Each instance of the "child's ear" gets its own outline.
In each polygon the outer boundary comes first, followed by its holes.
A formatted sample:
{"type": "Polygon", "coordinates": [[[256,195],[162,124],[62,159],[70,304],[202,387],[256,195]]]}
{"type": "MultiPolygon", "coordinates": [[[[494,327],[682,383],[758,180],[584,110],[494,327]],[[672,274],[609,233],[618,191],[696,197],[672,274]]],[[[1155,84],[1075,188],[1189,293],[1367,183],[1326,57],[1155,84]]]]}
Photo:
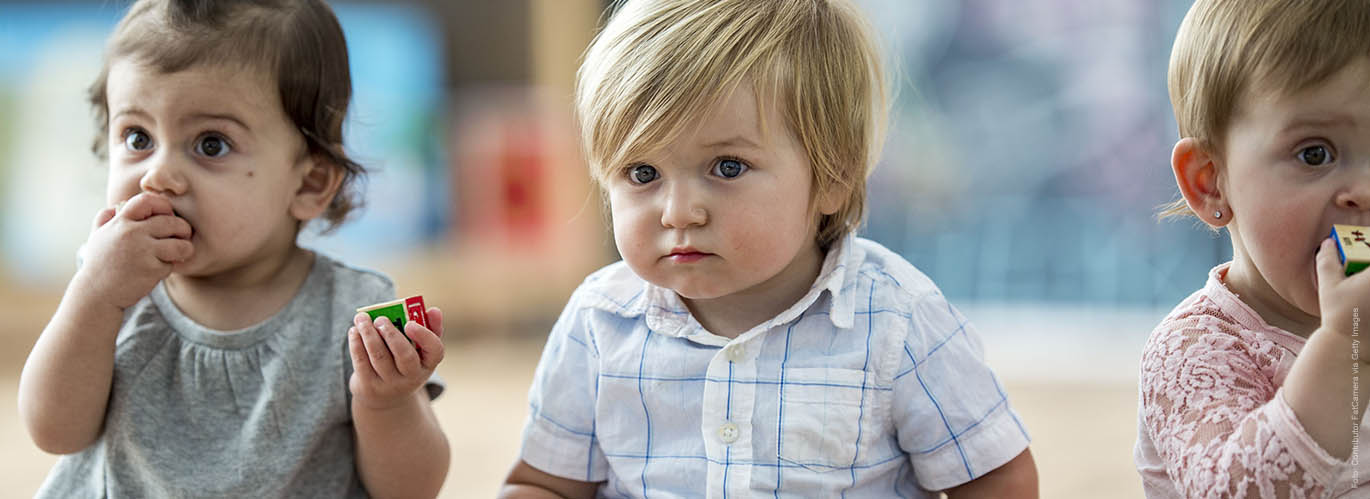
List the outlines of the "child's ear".
{"type": "Polygon", "coordinates": [[[317,154],[307,154],[296,167],[304,169],[300,185],[290,206],[290,214],[298,220],[307,221],[320,216],[327,210],[340,188],[344,175],[342,167],[325,157],[317,154]]]}
{"type": "Polygon", "coordinates": [[[1231,211],[1221,190],[1218,167],[1215,156],[1203,147],[1198,140],[1188,136],[1177,142],[1172,153],[1172,167],[1180,192],[1190,209],[1204,222],[1213,227],[1221,227],[1227,225],[1232,219],[1231,211]]]}
{"type": "Polygon", "coordinates": [[[848,189],[834,182],[825,189],[819,192],[814,200],[816,209],[820,215],[831,215],[837,213],[841,208],[849,193],[848,189]]]}

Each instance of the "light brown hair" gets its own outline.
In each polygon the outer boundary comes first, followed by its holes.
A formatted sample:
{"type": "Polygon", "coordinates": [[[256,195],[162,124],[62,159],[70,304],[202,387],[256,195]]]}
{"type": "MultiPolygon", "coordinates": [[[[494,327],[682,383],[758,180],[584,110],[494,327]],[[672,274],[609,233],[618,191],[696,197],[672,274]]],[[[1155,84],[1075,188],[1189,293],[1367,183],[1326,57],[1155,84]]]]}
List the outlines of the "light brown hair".
{"type": "Polygon", "coordinates": [[[342,30],[332,10],[320,0],[140,0],[131,6],[109,40],[103,69],[88,91],[99,131],[92,150],[102,158],[106,157],[109,116],[106,87],[110,62],[127,57],[165,73],[212,65],[234,67],[258,71],[274,79],[285,114],[302,133],[309,152],[343,169],[343,184],[323,215],[330,230],[339,226],[361,201],[353,186],[367,169],[347,156],[343,148],[343,125],[352,93],[347,47],[342,30]]]}
{"type": "MultiPolygon", "coordinates": [[[[1186,15],[1177,34],[1169,65],[1168,86],[1181,137],[1193,137],[1204,150],[1220,160],[1225,155],[1224,138],[1244,99],[1253,91],[1272,91],[1289,94],[1306,89],[1326,79],[1358,58],[1370,57],[1370,2],[1363,0],[1197,0],[1186,15]]],[[[1161,206],[1160,218],[1193,215],[1184,199],[1161,206]]]]}

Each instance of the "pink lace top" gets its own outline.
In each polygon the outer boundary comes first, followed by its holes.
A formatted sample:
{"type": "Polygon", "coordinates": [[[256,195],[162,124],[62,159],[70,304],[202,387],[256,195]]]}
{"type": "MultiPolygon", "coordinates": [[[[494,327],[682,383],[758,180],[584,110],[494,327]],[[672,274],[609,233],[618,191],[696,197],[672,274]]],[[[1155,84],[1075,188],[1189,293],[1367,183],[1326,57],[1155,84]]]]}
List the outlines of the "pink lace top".
{"type": "Polygon", "coordinates": [[[1280,388],[1305,340],[1266,323],[1223,284],[1229,263],[1212,269],[1205,287],[1185,299],[1153,331],[1143,350],[1140,377],[1139,434],[1134,456],[1148,498],[1273,498],[1370,497],[1370,487],[1356,487],[1370,480],[1370,449],[1363,440],[1348,461],[1338,461],[1312,440],[1285,401],[1280,388]]]}

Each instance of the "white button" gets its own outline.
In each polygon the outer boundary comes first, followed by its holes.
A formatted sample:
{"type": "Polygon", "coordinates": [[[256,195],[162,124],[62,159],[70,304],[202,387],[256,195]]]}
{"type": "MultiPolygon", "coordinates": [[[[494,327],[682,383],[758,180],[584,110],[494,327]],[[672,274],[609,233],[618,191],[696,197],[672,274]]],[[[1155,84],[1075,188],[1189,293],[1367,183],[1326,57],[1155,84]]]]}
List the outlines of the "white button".
{"type": "Polygon", "coordinates": [[[741,362],[745,360],[746,352],[745,348],[736,345],[732,345],[728,347],[727,346],[725,354],[728,359],[733,362],[741,362]]]}
{"type": "Polygon", "coordinates": [[[740,431],[736,424],[729,422],[719,427],[718,432],[720,440],[726,444],[730,444],[736,441],[740,435],[740,431]]]}

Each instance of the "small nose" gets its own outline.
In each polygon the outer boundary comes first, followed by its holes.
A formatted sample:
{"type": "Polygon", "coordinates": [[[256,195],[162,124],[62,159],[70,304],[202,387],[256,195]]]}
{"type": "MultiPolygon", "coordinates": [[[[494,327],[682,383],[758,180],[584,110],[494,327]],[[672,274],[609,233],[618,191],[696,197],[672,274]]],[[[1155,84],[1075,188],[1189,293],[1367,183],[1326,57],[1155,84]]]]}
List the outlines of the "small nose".
{"type": "Polygon", "coordinates": [[[667,190],[662,211],[661,223],[664,227],[679,229],[691,226],[705,225],[708,219],[708,215],[702,193],[697,189],[689,185],[687,181],[674,182],[667,190]]]}
{"type": "Polygon", "coordinates": [[[187,190],[188,184],[178,158],[171,152],[164,149],[146,160],[149,166],[140,180],[139,185],[143,191],[170,196],[176,196],[184,194],[187,190]]]}

